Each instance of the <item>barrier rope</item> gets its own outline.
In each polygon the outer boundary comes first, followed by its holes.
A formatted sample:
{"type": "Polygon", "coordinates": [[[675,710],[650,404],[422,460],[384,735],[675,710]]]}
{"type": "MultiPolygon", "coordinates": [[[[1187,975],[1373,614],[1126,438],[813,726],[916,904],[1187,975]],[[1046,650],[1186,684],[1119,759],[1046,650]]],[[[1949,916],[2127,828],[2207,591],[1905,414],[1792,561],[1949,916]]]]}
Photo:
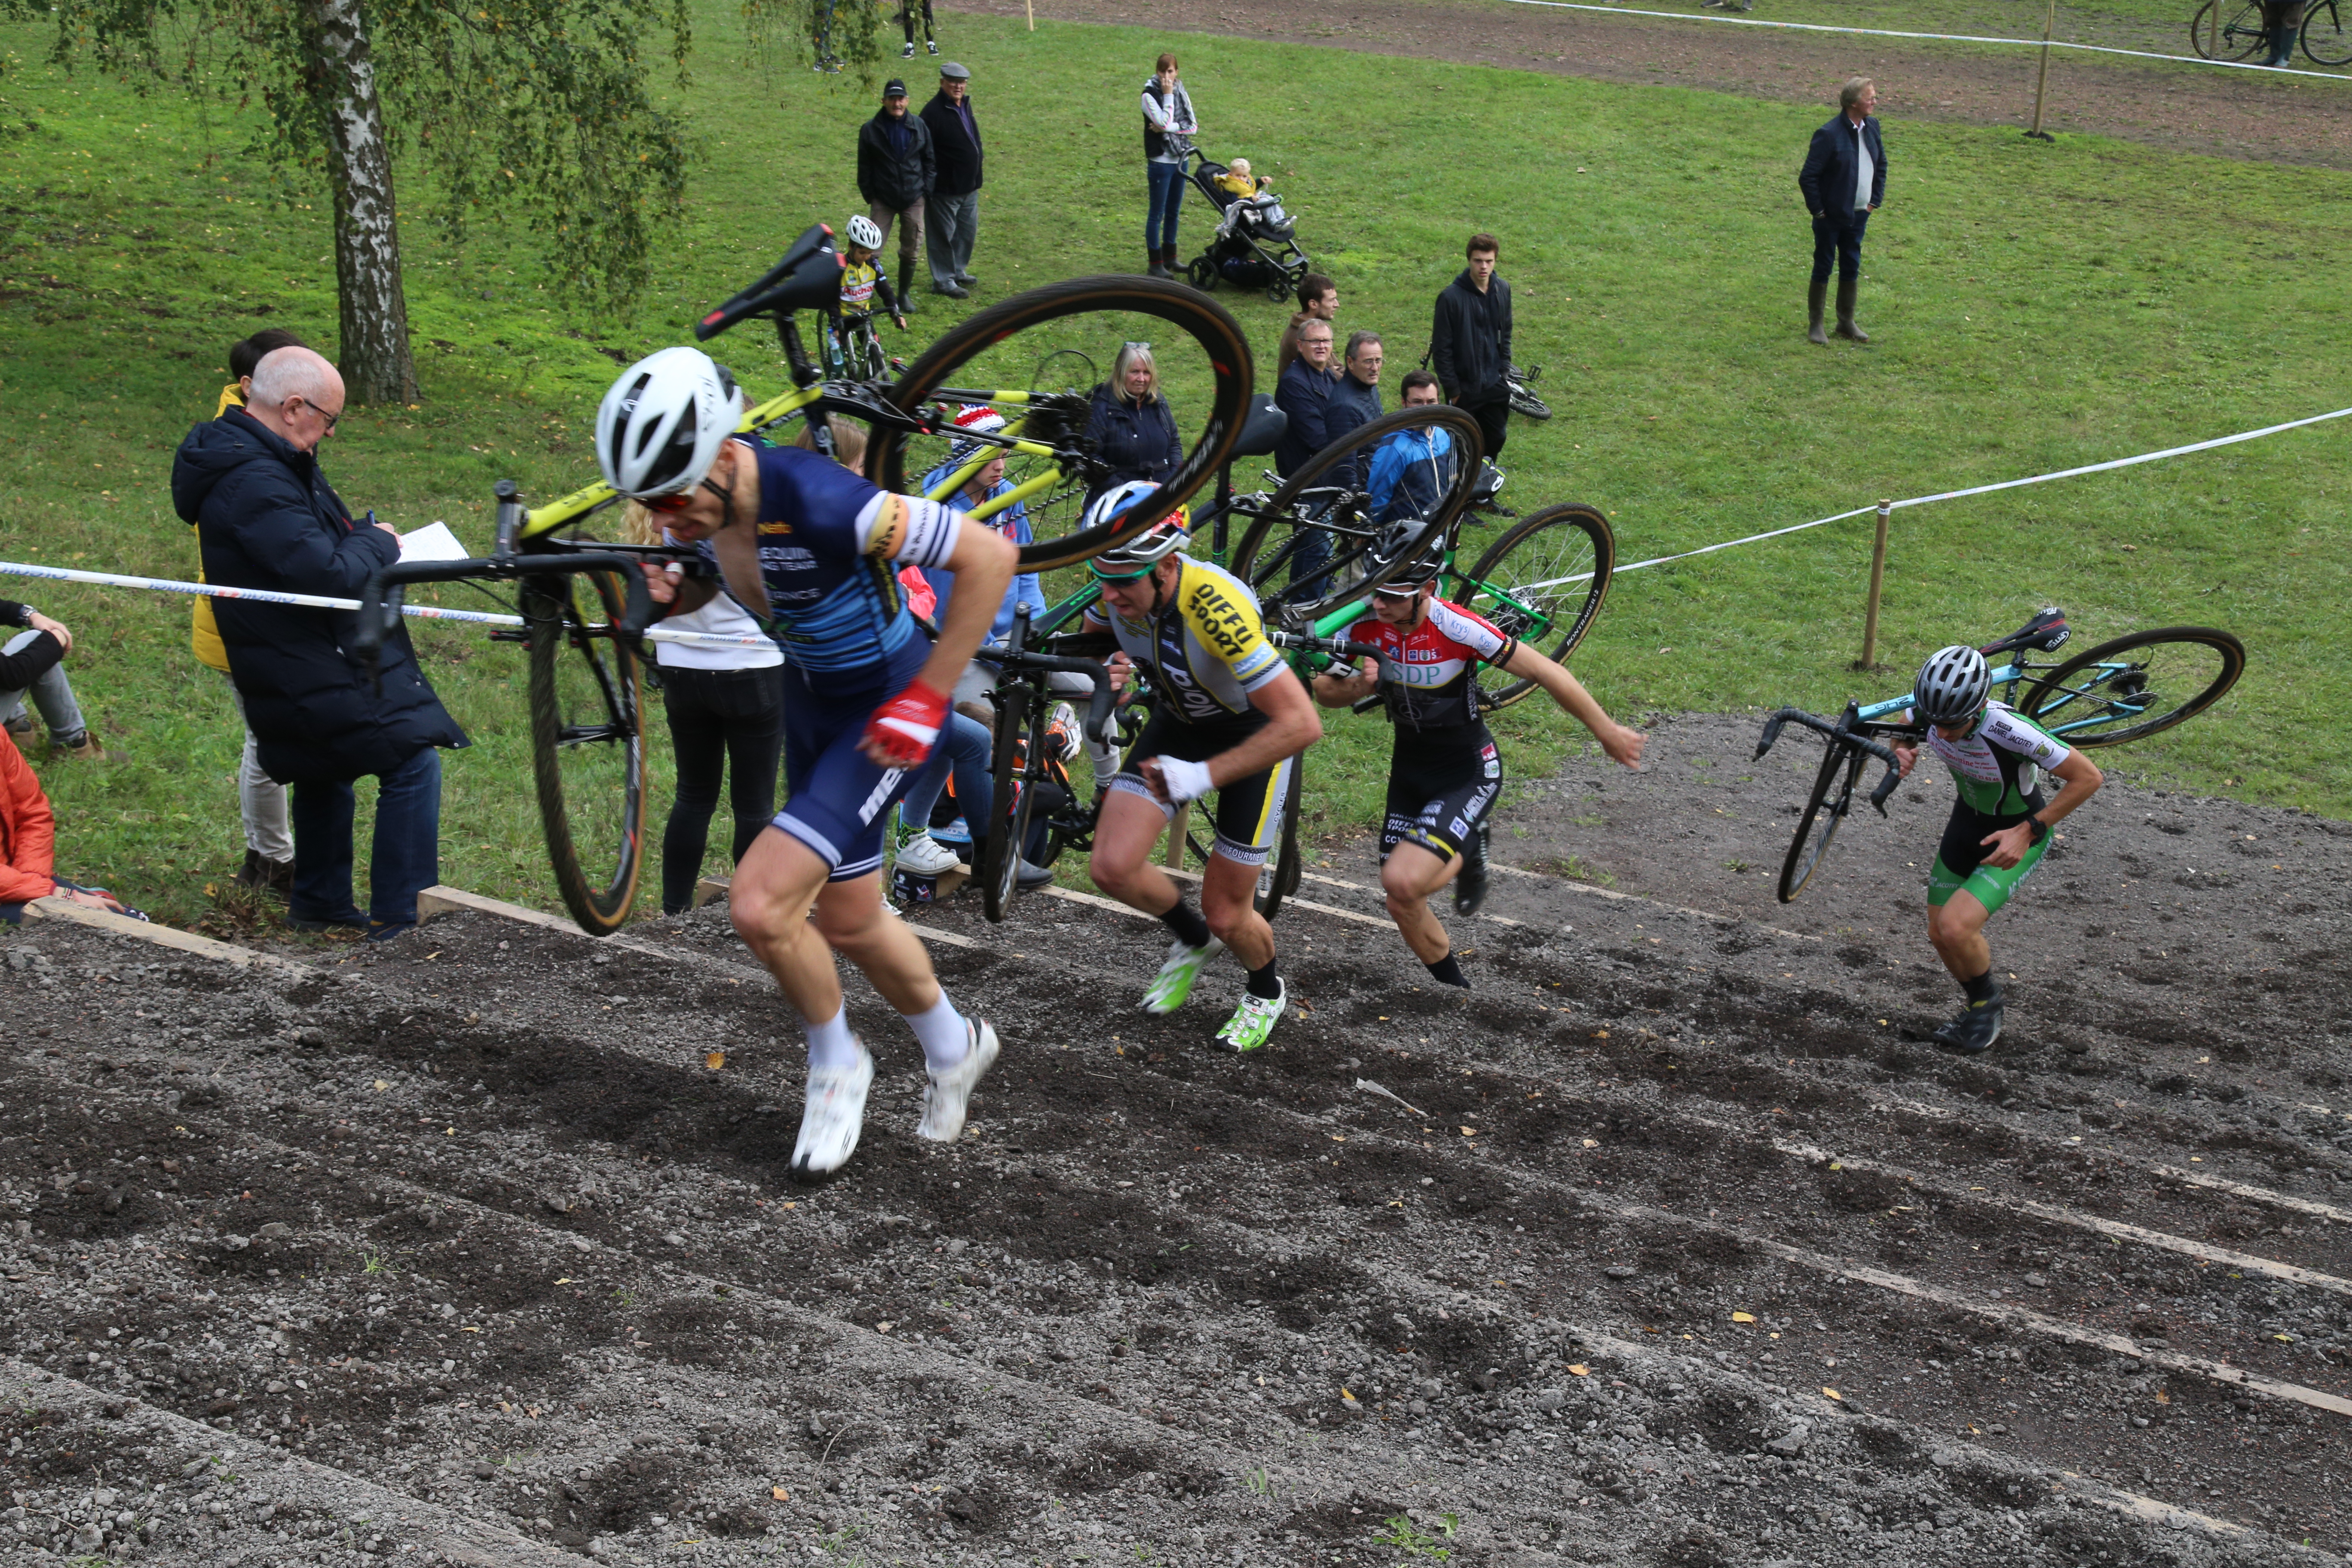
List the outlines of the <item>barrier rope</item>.
{"type": "Polygon", "coordinates": [[[2264,71],[2273,75],[2297,76],[2342,82],[2352,79],[2340,73],[2153,52],[2053,39],[2031,39],[1890,30],[1658,11],[1563,0],[1507,0],[1507,3],[1541,7],[1758,27],[1930,41],[1955,41],[1987,45],[2068,49],[2195,65],[2264,71]]]}
{"type": "MultiPolygon", "coordinates": [[[[356,611],[362,606],[357,599],[303,595],[68,569],[26,563],[0,562],[0,574],[14,575],[304,607],[356,611]]],[[[643,634],[647,640],[705,646],[771,647],[773,640],[762,635],[703,633],[656,626],[643,634]]],[[[413,617],[512,627],[524,626],[524,617],[504,614],[403,604],[402,614],[413,617]]]]}

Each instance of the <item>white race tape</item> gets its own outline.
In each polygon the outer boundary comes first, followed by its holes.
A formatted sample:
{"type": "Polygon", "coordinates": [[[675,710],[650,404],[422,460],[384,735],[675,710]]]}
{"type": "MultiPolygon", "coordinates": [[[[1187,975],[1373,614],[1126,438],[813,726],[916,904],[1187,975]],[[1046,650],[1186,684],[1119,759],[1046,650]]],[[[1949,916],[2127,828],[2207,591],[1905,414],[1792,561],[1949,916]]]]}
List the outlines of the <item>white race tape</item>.
{"type": "MultiPolygon", "coordinates": [[[[236,600],[329,609],[357,610],[362,606],[357,599],[293,594],[68,569],[27,563],[0,562],[0,574],[23,576],[236,600]]],[[[656,626],[644,634],[650,641],[727,647],[772,647],[772,640],[762,635],[698,633],[656,626]]],[[[516,627],[526,624],[519,616],[404,604],[401,613],[411,617],[516,627]]]]}
{"type": "Polygon", "coordinates": [[[2291,75],[2338,81],[2352,79],[2342,73],[2264,66],[2250,62],[2188,57],[2064,41],[1903,31],[1664,12],[1607,5],[1577,3],[1573,0],[1507,0],[1507,3],[1541,7],[1787,30],[1794,30],[1930,41],[1953,41],[1985,45],[2060,48],[2194,65],[2263,70],[2274,75],[2291,75]]]}

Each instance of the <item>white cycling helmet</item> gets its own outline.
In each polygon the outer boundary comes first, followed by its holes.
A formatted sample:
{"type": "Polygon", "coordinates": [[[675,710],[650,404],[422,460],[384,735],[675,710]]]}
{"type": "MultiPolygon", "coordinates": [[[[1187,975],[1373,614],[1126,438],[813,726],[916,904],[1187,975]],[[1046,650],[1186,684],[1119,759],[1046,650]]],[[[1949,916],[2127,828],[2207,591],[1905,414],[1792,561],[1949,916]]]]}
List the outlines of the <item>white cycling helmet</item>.
{"type": "Polygon", "coordinates": [[[1973,718],[1985,705],[1990,689],[1990,669],[1983,655],[1971,646],[1955,645],[1938,649],[1923,664],[1915,681],[1913,706],[1916,716],[1926,723],[1953,725],[1973,718]]]}
{"type": "Polygon", "coordinates": [[[883,245],[883,235],[877,224],[868,216],[862,215],[854,215],[847,220],[846,232],[849,242],[853,245],[871,250],[879,251],[883,245]]]}
{"type": "Polygon", "coordinates": [[[681,345],[656,352],[627,369],[606,393],[598,412],[595,439],[598,458],[606,482],[623,496],[638,499],[693,489],[708,476],[721,446],[740,422],[744,401],[730,374],[699,349],[681,345]]]}
{"type": "MultiPolygon", "coordinates": [[[[1088,562],[1094,577],[1103,581],[1130,581],[1149,574],[1163,558],[1180,550],[1189,540],[1185,513],[1181,510],[1139,535],[1097,555],[1088,562]]],[[[1096,499],[1086,510],[1081,527],[1093,528],[1109,523],[1155,493],[1160,487],[1153,481],[1136,480],[1117,485],[1096,499]]]]}

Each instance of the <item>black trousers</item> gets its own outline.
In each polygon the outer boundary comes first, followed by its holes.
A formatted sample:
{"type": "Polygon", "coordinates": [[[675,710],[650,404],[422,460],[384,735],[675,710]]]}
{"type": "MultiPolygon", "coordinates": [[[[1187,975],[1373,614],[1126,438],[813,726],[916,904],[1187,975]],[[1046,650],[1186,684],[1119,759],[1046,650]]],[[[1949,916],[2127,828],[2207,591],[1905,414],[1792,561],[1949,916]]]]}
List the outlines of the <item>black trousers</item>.
{"type": "Polygon", "coordinates": [[[1491,395],[1490,400],[1475,403],[1463,403],[1463,409],[1475,419],[1480,430],[1485,457],[1489,459],[1497,458],[1503,449],[1507,435],[1507,418],[1510,412],[1507,391],[1498,387],[1491,395]]]}
{"type": "Polygon", "coordinates": [[[706,847],[708,830],[725,783],[734,826],[730,858],[738,862],[772,817],[783,730],[784,669],[775,667],[727,670],[663,667],[661,677],[677,772],[676,794],[662,840],[662,901],[666,914],[690,909],[706,847]]]}
{"type": "Polygon", "coordinates": [[[1834,265],[1843,281],[1858,279],[1862,246],[1869,213],[1857,210],[1849,225],[1827,216],[1813,219],[1815,250],[1811,280],[1816,283],[1828,281],[1834,265]]]}

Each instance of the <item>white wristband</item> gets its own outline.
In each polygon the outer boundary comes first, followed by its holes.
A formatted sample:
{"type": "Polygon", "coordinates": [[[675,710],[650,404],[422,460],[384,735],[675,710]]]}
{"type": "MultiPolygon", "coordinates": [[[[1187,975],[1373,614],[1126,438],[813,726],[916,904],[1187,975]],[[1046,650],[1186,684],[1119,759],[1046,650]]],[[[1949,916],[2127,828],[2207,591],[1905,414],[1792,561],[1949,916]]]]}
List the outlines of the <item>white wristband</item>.
{"type": "Polygon", "coordinates": [[[1214,788],[1209,768],[1205,763],[1190,762],[1163,756],[1160,759],[1162,781],[1171,801],[1178,804],[1187,803],[1211,792],[1214,788]]]}

